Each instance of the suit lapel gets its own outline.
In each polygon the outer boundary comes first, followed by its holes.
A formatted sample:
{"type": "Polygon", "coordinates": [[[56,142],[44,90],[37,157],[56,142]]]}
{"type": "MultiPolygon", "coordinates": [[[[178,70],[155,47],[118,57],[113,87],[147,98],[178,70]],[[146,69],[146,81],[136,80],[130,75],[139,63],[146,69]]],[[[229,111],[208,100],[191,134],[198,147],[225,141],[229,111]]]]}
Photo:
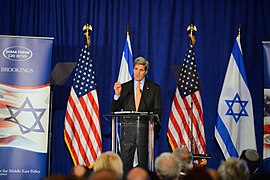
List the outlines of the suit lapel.
{"type": "Polygon", "coordinates": [[[145,79],[145,83],[143,89],[143,95],[145,99],[147,98],[149,93],[151,89],[151,84],[150,84],[148,79],[145,79]]]}

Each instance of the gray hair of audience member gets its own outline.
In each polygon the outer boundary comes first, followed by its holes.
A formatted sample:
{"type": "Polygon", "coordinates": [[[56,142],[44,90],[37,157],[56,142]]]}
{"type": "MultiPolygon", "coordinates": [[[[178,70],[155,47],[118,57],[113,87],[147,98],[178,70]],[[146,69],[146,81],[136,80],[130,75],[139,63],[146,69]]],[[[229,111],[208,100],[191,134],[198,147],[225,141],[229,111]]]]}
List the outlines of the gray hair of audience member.
{"type": "Polygon", "coordinates": [[[123,163],[119,155],[111,151],[107,151],[107,152],[102,153],[100,157],[99,156],[95,162],[94,167],[94,169],[93,167],[94,172],[104,169],[109,169],[115,171],[119,177],[120,178],[124,177],[123,176],[123,163]]]}
{"type": "Polygon", "coordinates": [[[176,148],[173,152],[174,155],[179,159],[180,163],[180,168],[181,172],[186,173],[187,173],[192,169],[193,165],[192,166],[193,157],[192,153],[185,147],[178,147],[180,148],[176,148]]]}
{"type": "Polygon", "coordinates": [[[248,179],[248,178],[250,174],[246,163],[244,160],[234,158],[230,158],[225,161],[221,163],[217,171],[219,174],[222,180],[244,180],[248,179]]]}
{"type": "Polygon", "coordinates": [[[133,67],[134,69],[135,65],[144,65],[145,67],[145,71],[148,71],[149,67],[149,62],[143,57],[138,57],[134,60],[133,67]]]}
{"type": "Polygon", "coordinates": [[[177,157],[171,153],[167,152],[164,152],[157,157],[155,161],[155,168],[158,175],[162,180],[170,180],[177,179],[179,176],[180,170],[179,165],[179,161],[177,157]]]}

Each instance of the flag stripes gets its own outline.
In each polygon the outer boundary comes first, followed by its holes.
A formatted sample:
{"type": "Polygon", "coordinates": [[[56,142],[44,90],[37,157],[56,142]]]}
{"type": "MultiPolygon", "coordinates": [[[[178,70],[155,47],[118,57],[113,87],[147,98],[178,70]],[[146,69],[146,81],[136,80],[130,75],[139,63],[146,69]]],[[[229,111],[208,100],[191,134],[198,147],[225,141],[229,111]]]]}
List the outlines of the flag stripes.
{"type": "Polygon", "coordinates": [[[70,91],[70,95],[68,99],[65,121],[64,137],[72,158],[75,165],[84,165],[90,167],[92,167],[95,161],[102,151],[101,131],[100,126],[100,120],[98,98],[95,79],[95,74],[93,68],[92,60],[90,57],[90,50],[86,44],[82,50],[79,61],[76,68],[75,73],[73,80],[73,84],[70,91]]]}
{"type": "Polygon", "coordinates": [[[179,72],[180,76],[177,89],[176,89],[169,117],[168,130],[167,135],[171,146],[173,150],[181,146],[184,146],[194,154],[206,154],[206,147],[204,131],[204,127],[203,112],[200,93],[199,88],[199,80],[196,68],[194,51],[192,45],[190,45],[187,50],[181,72],[179,72]]]}

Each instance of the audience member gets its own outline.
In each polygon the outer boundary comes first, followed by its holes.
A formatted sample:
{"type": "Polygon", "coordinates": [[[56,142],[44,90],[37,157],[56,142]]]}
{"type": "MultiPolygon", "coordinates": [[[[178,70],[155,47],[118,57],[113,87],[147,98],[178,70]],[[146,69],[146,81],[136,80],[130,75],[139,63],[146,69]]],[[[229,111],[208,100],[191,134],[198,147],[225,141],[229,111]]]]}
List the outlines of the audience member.
{"type": "Polygon", "coordinates": [[[59,174],[55,174],[44,178],[44,180],[73,180],[70,176],[59,174]]]}
{"type": "Polygon", "coordinates": [[[121,159],[119,155],[113,152],[109,151],[106,152],[101,154],[101,156],[96,159],[94,166],[94,172],[95,172],[102,169],[110,169],[116,172],[119,178],[122,179],[123,175],[123,164],[121,159]]]}
{"type": "Polygon", "coordinates": [[[157,174],[160,178],[162,180],[174,180],[178,179],[180,171],[179,165],[179,161],[177,157],[171,153],[167,152],[165,152],[161,154],[156,158],[155,165],[155,167],[157,174]]]}
{"type": "Polygon", "coordinates": [[[71,170],[71,177],[78,179],[86,179],[90,176],[91,172],[91,171],[88,167],[81,165],[78,165],[74,166],[71,170]]]}
{"type": "Polygon", "coordinates": [[[150,178],[148,173],[147,170],[143,169],[145,168],[138,167],[134,167],[136,168],[132,168],[128,173],[127,176],[127,180],[149,180],[150,178]]]}
{"type": "Polygon", "coordinates": [[[202,180],[200,179],[205,180],[213,180],[213,179],[209,172],[204,168],[198,167],[193,168],[190,172],[189,171],[183,179],[186,180],[202,180]]]}
{"type": "Polygon", "coordinates": [[[94,171],[94,173],[90,176],[89,180],[120,180],[123,178],[120,178],[116,171],[112,169],[108,169],[104,168],[105,169],[100,169],[96,171],[94,171]]]}
{"type": "Polygon", "coordinates": [[[242,159],[246,161],[248,168],[250,172],[250,174],[254,174],[258,169],[260,164],[260,158],[259,153],[255,150],[251,149],[248,149],[244,150],[241,154],[240,159],[242,159]]]}
{"type": "Polygon", "coordinates": [[[178,147],[180,148],[176,148],[173,152],[174,155],[179,159],[180,163],[179,162],[180,166],[180,177],[181,177],[185,176],[192,168],[193,166],[192,162],[193,164],[193,158],[192,154],[187,148],[183,147],[178,147]]]}
{"type": "Polygon", "coordinates": [[[230,158],[223,162],[222,162],[218,169],[218,172],[222,180],[247,180],[249,177],[249,171],[246,162],[243,160],[234,158],[230,158]]]}

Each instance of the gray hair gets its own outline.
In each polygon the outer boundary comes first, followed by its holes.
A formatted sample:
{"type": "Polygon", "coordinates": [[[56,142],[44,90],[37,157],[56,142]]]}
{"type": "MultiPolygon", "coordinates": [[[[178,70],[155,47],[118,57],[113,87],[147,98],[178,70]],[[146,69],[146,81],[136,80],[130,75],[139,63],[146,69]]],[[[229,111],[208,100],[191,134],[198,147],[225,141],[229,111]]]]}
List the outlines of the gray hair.
{"type": "Polygon", "coordinates": [[[133,69],[135,66],[136,65],[144,65],[145,67],[145,71],[148,71],[149,67],[149,63],[145,58],[140,56],[141,57],[137,57],[134,62],[133,65],[133,69]]]}
{"type": "Polygon", "coordinates": [[[176,148],[173,152],[174,155],[179,159],[180,163],[180,168],[181,172],[188,173],[192,168],[193,156],[191,152],[185,147],[178,147],[180,148],[176,148]]]}
{"type": "Polygon", "coordinates": [[[246,163],[244,160],[240,160],[235,158],[230,158],[223,162],[222,162],[218,169],[218,172],[221,177],[222,180],[241,180],[248,179],[249,175],[249,171],[246,163]]]}
{"type": "Polygon", "coordinates": [[[179,161],[177,157],[171,153],[167,152],[165,152],[161,154],[156,158],[155,164],[155,168],[157,173],[162,180],[169,180],[176,179],[179,175],[180,171],[179,166],[179,161]]]}

